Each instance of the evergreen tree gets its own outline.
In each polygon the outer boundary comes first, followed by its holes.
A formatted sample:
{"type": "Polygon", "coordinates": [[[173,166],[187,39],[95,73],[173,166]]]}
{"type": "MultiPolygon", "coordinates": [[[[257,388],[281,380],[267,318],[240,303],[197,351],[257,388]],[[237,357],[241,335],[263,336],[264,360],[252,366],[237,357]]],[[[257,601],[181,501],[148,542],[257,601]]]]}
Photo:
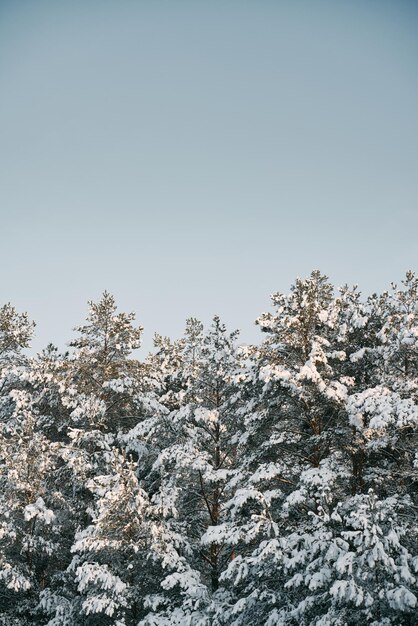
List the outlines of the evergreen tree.
{"type": "MultiPolygon", "coordinates": [[[[236,379],[239,366],[239,355],[236,345],[237,333],[228,333],[219,318],[215,317],[209,330],[205,335],[202,325],[193,319],[187,321],[185,338],[174,345],[157,337],[158,351],[156,357],[158,377],[163,383],[160,401],[167,407],[151,428],[144,424],[151,436],[148,440],[154,448],[159,440],[161,446],[148,479],[161,485],[151,499],[155,503],[169,502],[172,518],[167,517],[167,524],[175,534],[183,537],[185,542],[177,552],[185,561],[181,571],[169,575],[168,580],[178,584],[181,594],[175,599],[164,596],[165,602],[150,615],[144,623],[210,623],[210,617],[204,612],[211,596],[218,588],[220,574],[231,556],[231,550],[215,539],[209,539],[205,532],[224,523],[224,504],[230,497],[227,485],[236,470],[235,448],[240,425],[236,379]],[[174,613],[178,622],[170,622],[174,613]]],[[[167,578],[161,585],[167,588],[167,578]]]]}
{"type": "Polygon", "coordinates": [[[308,280],[296,282],[289,296],[274,294],[273,299],[277,313],[263,315],[258,322],[269,336],[260,349],[250,352],[253,364],[246,382],[248,401],[245,436],[242,442],[243,482],[231,502],[233,516],[224,533],[225,540],[236,545],[237,556],[222,575],[228,589],[220,599],[215,618],[222,624],[357,624],[367,619],[376,624],[409,624],[416,603],[413,553],[416,531],[411,522],[411,500],[397,482],[395,467],[385,457],[398,448],[398,434],[393,447],[389,445],[387,427],[403,432],[416,430],[416,403],[410,398],[402,400],[399,394],[368,386],[383,380],[381,340],[386,310],[374,296],[365,305],[360,302],[358,292],[344,287],[337,298],[333,298],[331,286],[315,271],[308,280]],[[356,578],[352,580],[353,570],[341,568],[346,557],[356,561],[356,578]],[[382,573],[388,567],[388,576],[383,586],[378,588],[378,567],[382,573]],[[376,497],[371,489],[379,489],[382,500],[376,497]],[[382,526],[378,527],[375,519],[382,519],[382,526]],[[395,492],[395,501],[387,496],[395,492]]]}

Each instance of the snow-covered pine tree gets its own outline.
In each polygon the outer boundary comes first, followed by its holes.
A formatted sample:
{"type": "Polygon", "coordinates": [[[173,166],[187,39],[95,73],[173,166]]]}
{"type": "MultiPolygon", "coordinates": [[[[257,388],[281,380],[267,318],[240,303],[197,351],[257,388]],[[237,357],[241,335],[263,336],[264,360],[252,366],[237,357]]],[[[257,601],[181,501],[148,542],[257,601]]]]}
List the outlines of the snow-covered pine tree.
{"type": "MultiPolygon", "coordinates": [[[[93,423],[101,432],[116,432],[120,430],[126,430],[134,424],[136,418],[132,416],[133,410],[131,398],[135,394],[137,381],[141,378],[141,365],[137,359],[132,358],[131,353],[140,347],[143,328],[134,326],[135,313],[118,313],[114,297],[105,291],[98,303],[90,302],[86,324],[75,328],[80,335],[69,344],[75,349],[71,361],[71,382],[81,398],[96,405],[97,410],[92,417],[93,423]]],[[[74,412],[74,422],[90,429],[92,425],[86,412],[80,407],[79,416],[74,412]]]]}
{"type": "Polygon", "coordinates": [[[34,326],[26,314],[19,315],[11,305],[5,305],[0,311],[1,411],[0,438],[0,623],[6,626],[41,623],[37,608],[40,593],[62,567],[66,566],[65,552],[69,553],[68,537],[66,531],[67,518],[60,489],[59,470],[61,464],[58,442],[52,443],[45,434],[39,391],[34,383],[37,359],[29,359],[22,354],[23,349],[28,348],[34,326]]]}
{"type": "Polygon", "coordinates": [[[12,305],[9,303],[2,306],[0,310],[0,358],[2,365],[8,361],[16,366],[20,361],[22,350],[29,347],[33,334],[35,323],[29,319],[27,313],[19,314],[12,305]]]}
{"type": "MultiPolygon", "coordinates": [[[[208,527],[222,525],[225,516],[224,503],[231,497],[226,485],[236,470],[236,443],[240,425],[239,405],[237,391],[237,376],[240,364],[239,352],[236,346],[237,332],[230,333],[216,316],[208,332],[204,333],[201,323],[193,319],[188,320],[184,339],[174,343],[157,338],[157,353],[154,359],[156,376],[161,382],[161,402],[167,409],[160,417],[138,426],[136,435],[158,452],[148,479],[149,483],[160,486],[152,496],[152,503],[166,510],[166,533],[184,538],[183,546],[178,540],[171,553],[178,555],[177,562],[167,563],[167,577],[163,582],[160,597],[143,624],[210,624],[211,618],[204,610],[211,596],[218,588],[220,574],[231,557],[231,550],[215,539],[202,541],[208,527]]],[[[151,596],[148,600],[151,607],[155,601],[151,596]]]]}
{"type": "Polygon", "coordinates": [[[13,306],[9,303],[0,308],[0,423],[2,424],[8,421],[14,413],[15,409],[15,403],[9,392],[15,389],[21,389],[25,386],[21,378],[26,378],[28,374],[29,368],[28,360],[23,351],[29,347],[32,338],[35,325],[28,317],[27,313],[19,314],[13,306]]]}
{"type": "Polygon", "coordinates": [[[69,344],[75,349],[67,361],[65,375],[62,380],[61,393],[62,404],[69,413],[68,435],[69,443],[65,448],[63,454],[75,477],[78,476],[81,491],[89,478],[106,472],[106,467],[112,457],[111,449],[116,443],[117,434],[128,430],[139,419],[138,404],[146,392],[147,383],[144,379],[144,370],[138,360],[131,358],[131,352],[139,347],[143,327],[133,327],[134,314],[118,313],[114,297],[105,292],[98,303],[90,302],[86,324],[77,328],[80,336],[69,344]]]}
{"type": "Polygon", "coordinates": [[[61,495],[57,486],[57,468],[60,464],[58,443],[52,444],[37,428],[37,415],[29,393],[18,389],[10,392],[15,404],[15,410],[8,422],[1,425],[0,440],[0,480],[1,484],[0,507],[0,558],[1,612],[0,623],[6,626],[16,620],[23,625],[37,623],[36,608],[41,590],[48,586],[53,576],[65,564],[65,555],[61,550],[65,540],[65,513],[61,495]]]}
{"type": "MultiPolygon", "coordinates": [[[[108,580],[119,580],[112,568],[117,566],[116,551],[105,550],[106,539],[82,542],[84,536],[92,536],[102,531],[95,527],[103,516],[103,490],[100,485],[108,485],[110,490],[122,480],[115,468],[115,459],[125,447],[120,438],[143,416],[150,401],[145,367],[131,357],[131,352],[139,347],[142,328],[133,326],[134,314],[117,313],[114,297],[105,292],[98,303],[91,302],[86,324],[76,329],[81,335],[70,344],[75,350],[66,360],[60,387],[61,403],[68,416],[68,427],[61,445],[61,454],[69,474],[68,484],[77,503],[77,532],[72,550],[73,558],[59,586],[46,590],[42,596],[41,607],[51,618],[50,625],[94,624],[111,617],[117,613],[111,590],[107,588],[108,580]],[[86,563],[91,565],[91,578],[80,578],[80,572],[86,571],[86,563]],[[101,578],[101,572],[108,572],[110,578],[101,578]],[[92,575],[97,572],[97,579],[92,575]]],[[[128,470],[129,460],[124,456],[127,466],[117,465],[123,478],[128,470]]],[[[137,493],[141,491],[136,477],[137,493]]],[[[111,497],[104,501],[110,506],[111,497]]]]}
{"type": "MultiPolygon", "coordinates": [[[[386,488],[378,498],[372,489],[380,484],[377,478],[388,462],[375,449],[388,447],[386,434],[378,444],[373,434],[369,449],[356,431],[374,417],[378,429],[383,427],[382,420],[408,430],[414,428],[416,408],[409,400],[401,404],[391,396],[388,406],[373,399],[381,393],[367,386],[383,380],[385,368],[381,367],[380,342],[382,315],[374,297],[364,306],[355,290],[342,289],[339,297],[332,299],[332,289],[316,271],[307,281],[297,281],[289,296],[274,295],[277,316],[263,315],[259,322],[271,336],[255,354],[252,376],[246,384],[250,387],[245,447],[240,456],[244,461],[242,474],[248,478],[232,500],[235,522],[225,528],[225,540],[237,544],[237,556],[223,576],[230,586],[217,611],[217,618],[221,624],[318,625],[344,624],[354,626],[367,620],[376,624],[410,624],[416,601],[414,593],[416,558],[411,547],[416,541],[416,531],[410,524],[411,501],[398,495],[391,499],[386,488]]],[[[394,489],[399,495],[403,491],[399,485],[394,489]]]]}

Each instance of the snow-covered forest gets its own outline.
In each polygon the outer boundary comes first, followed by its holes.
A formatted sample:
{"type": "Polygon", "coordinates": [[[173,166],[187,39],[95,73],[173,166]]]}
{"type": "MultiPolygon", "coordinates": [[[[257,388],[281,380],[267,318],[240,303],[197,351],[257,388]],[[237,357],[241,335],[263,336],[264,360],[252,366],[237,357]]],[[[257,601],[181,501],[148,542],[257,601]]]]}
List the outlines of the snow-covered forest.
{"type": "Polygon", "coordinates": [[[35,357],[27,354],[35,324],[8,303],[0,309],[1,422],[0,439],[0,625],[5,626],[148,626],[155,625],[244,626],[397,626],[418,624],[417,488],[418,364],[418,279],[409,271],[402,284],[366,298],[348,285],[336,291],[325,276],[315,270],[308,279],[297,279],[288,294],[276,293],[256,323],[262,332],[259,345],[242,346],[238,331],[227,329],[217,316],[207,329],[195,318],[188,319],[182,339],[155,336],[155,351],[142,361],[134,357],[143,333],[133,314],[119,312],[113,296],[105,292],[98,303],[90,303],[85,324],[76,328],[68,352],[62,355],[52,344],[35,357]]]}

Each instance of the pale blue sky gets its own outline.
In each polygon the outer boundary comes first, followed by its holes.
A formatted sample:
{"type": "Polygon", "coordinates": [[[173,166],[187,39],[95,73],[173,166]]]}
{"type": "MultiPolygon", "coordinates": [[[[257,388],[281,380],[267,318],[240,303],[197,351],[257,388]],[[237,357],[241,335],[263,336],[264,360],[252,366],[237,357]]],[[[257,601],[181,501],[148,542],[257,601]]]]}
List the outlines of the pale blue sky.
{"type": "Polygon", "coordinates": [[[320,268],[337,284],[357,282],[365,292],[380,290],[418,264],[418,3],[403,1],[275,1],[39,0],[0,1],[0,126],[1,298],[28,312],[37,322],[36,350],[53,341],[62,348],[73,335],[71,328],[84,320],[87,299],[97,299],[105,288],[114,293],[122,310],[134,310],[145,327],[144,349],[151,348],[154,330],[177,337],[191,314],[207,321],[216,312],[232,327],[241,327],[245,341],[259,337],[252,320],[269,307],[269,293],[288,289],[295,276],[320,268]]]}

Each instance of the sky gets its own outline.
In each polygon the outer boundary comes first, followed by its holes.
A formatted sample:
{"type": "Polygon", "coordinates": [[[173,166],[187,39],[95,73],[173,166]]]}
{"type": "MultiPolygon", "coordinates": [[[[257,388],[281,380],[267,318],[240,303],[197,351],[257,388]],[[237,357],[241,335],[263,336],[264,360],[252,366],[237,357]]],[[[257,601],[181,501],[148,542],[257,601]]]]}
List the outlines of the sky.
{"type": "Polygon", "coordinates": [[[88,300],[98,300],[105,289],[114,294],[121,311],[134,311],[144,328],[143,355],[152,348],[153,332],[179,338],[186,318],[194,315],[207,323],[218,313],[231,329],[241,328],[243,341],[258,341],[259,335],[253,320],[270,307],[270,293],[288,290],[294,279],[319,268],[337,285],[357,283],[365,294],[381,291],[418,264],[418,2],[402,0],[298,1],[169,0],[0,0],[0,303],[10,302],[38,323],[32,349],[38,351],[52,341],[62,350],[86,316],[88,300]]]}

